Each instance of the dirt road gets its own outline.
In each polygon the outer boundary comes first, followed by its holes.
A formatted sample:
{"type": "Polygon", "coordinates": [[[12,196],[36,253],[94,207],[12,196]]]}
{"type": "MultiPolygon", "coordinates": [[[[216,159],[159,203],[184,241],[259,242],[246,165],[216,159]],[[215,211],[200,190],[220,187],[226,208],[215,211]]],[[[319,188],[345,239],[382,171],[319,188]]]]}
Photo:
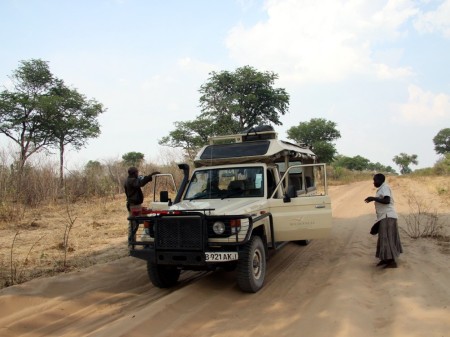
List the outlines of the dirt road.
{"type": "MultiPolygon", "coordinates": [[[[233,272],[201,273],[185,272],[178,287],[166,291],[153,287],[146,276],[145,262],[131,258],[126,258],[73,273],[35,280],[0,291],[0,336],[268,336],[420,336],[435,337],[450,336],[450,256],[435,242],[428,240],[412,240],[402,235],[405,253],[400,257],[398,269],[383,270],[375,266],[374,252],[376,239],[368,234],[374,215],[373,204],[366,205],[362,199],[375,192],[368,182],[331,188],[334,228],[330,238],[312,241],[310,245],[303,247],[290,243],[268,260],[268,271],[264,288],[256,294],[243,294],[236,285],[233,272]]],[[[393,186],[399,213],[407,213],[406,192],[393,186]]],[[[441,209],[442,215],[448,217],[449,209],[441,209]]]]}

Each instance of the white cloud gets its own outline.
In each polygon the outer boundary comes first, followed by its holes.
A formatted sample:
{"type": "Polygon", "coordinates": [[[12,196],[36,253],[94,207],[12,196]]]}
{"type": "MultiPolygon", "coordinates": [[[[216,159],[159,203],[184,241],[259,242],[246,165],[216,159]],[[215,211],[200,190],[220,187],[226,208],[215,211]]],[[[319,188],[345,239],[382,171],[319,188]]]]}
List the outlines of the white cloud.
{"type": "Polygon", "coordinates": [[[417,30],[422,33],[428,33],[439,32],[443,34],[446,38],[450,38],[450,0],[445,0],[436,10],[423,13],[419,15],[414,25],[417,30]]]}
{"type": "Polygon", "coordinates": [[[266,3],[268,19],[248,28],[241,25],[234,27],[230,32],[226,42],[232,58],[242,64],[254,64],[260,67],[276,71],[281,78],[299,82],[336,82],[354,74],[369,74],[380,79],[410,76],[412,71],[405,67],[397,67],[393,65],[381,64],[373,59],[373,45],[381,41],[388,41],[405,35],[401,26],[417,13],[414,3],[408,0],[387,1],[327,0],[320,1],[306,0],[271,0],[266,3]]]}
{"type": "Polygon", "coordinates": [[[406,122],[421,125],[432,125],[438,123],[446,122],[446,123],[450,122],[450,96],[442,93],[435,94],[429,91],[424,91],[419,87],[411,84],[408,89],[409,95],[408,102],[397,106],[399,115],[393,119],[401,123],[406,122]]]}
{"type": "Polygon", "coordinates": [[[189,57],[186,57],[178,59],[177,64],[178,68],[183,71],[187,71],[194,72],[198,73],[199,76],[204,76],[205,73],[208,73],[217,68],[215,65],[208,63],[202,62],[198,60],[193,59],[189,57]]]}
{"type": "Polygon", "coordinates": [[[411,76],[413,73],[412,69],[409,67],[400,67],[394,68],[382,63],[378,64],[373,64],[374,69],[376,74],[376,77],[380,79],[386,79],[386,80],[405,77],[411,76]]]}

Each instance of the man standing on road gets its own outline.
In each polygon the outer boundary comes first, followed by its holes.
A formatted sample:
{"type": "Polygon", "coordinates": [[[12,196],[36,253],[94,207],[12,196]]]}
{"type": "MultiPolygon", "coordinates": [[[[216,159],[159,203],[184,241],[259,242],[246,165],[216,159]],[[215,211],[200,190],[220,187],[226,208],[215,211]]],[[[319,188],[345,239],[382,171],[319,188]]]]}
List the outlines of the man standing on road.
{"type": "Polygon", "coordinates": [[[385,181],[385,176],[379,173],[373,176],[373,184],[377,189],[375,197],[370,196],[365,199],[366,204],[367,203],[374,201],[377,218],[379,225],[377,247],[375,256],[381,260],[376,266],[384,266],[384,268],[397,268],[396,258],[403,252],[399,234],[397,221],[398,217],[394,207],[394,198],[390,188],[385,181]]]}
{"type": "MultiPolygon", "coordinates": [[[[127,204],[126,205],[130,215],[136,216],[141,214],[142,209],[142,205],[144,198],[143,193],[141,187],[145,186],[148,182],[152,181],[152,176],[160,173],[158,172],[154,172],[149,175],[145,176],[139,176],[138,168],[134,167],[130,167],[128,170],[128,176],[125,182],[124,187],[125,192],[127,200],[127,204]]],[[[142,239],[149,239],[149,230],[144,222],[144,233],[142,239]]]]}

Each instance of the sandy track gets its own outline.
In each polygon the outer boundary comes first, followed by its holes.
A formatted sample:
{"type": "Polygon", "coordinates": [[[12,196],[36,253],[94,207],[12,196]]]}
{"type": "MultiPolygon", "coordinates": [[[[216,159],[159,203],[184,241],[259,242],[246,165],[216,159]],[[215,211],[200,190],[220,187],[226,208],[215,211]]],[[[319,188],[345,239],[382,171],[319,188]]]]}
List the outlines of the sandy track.
{"type": "MultiPolygon", "coordinates": [[[[0,336],[252,336],[450,336],[450,264],[448,255],[441,253],[438,246],[429,240],[411,240],[402,235],[405,252],[400,258],[398,270],[385,270],[375,267],[374,250],[376,239],[368,234],[374,215],[373,205],[366,205],[362,200],[374,191],[367,182],[332,188],[333,214],[333,230],[330,238],[312,241],[306,248],[290,243],[269,259],[265,287],[256,294],[243,294],[235,284],[234,273],[206,273],[184,272],[179,286],[168,291],[153,287],[147,277],[144,262],[133,258],[126,258],[80,271],[50,278],[37,279],[21,285],[3,289],[0,293],[0,336]]],[[[395,191],[399,201],[397,208],[400,212],[407,212],[403,191],[395,191]]]]}

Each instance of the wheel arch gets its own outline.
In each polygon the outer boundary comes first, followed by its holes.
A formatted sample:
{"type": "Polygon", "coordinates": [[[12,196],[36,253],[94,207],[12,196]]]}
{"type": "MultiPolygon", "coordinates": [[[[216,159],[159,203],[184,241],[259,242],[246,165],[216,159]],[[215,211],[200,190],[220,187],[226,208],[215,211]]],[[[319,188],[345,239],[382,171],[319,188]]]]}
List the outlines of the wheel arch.
{"type": "Polygon", "coordinates": [[[266,229],[263,223],[261,223],[261,224],[253,228],[253,230],[250,237],[257,236],[259,236],[261,239],[265,248],[266,261],[268,257],[268,247],[267,238],[266,229]]]}

